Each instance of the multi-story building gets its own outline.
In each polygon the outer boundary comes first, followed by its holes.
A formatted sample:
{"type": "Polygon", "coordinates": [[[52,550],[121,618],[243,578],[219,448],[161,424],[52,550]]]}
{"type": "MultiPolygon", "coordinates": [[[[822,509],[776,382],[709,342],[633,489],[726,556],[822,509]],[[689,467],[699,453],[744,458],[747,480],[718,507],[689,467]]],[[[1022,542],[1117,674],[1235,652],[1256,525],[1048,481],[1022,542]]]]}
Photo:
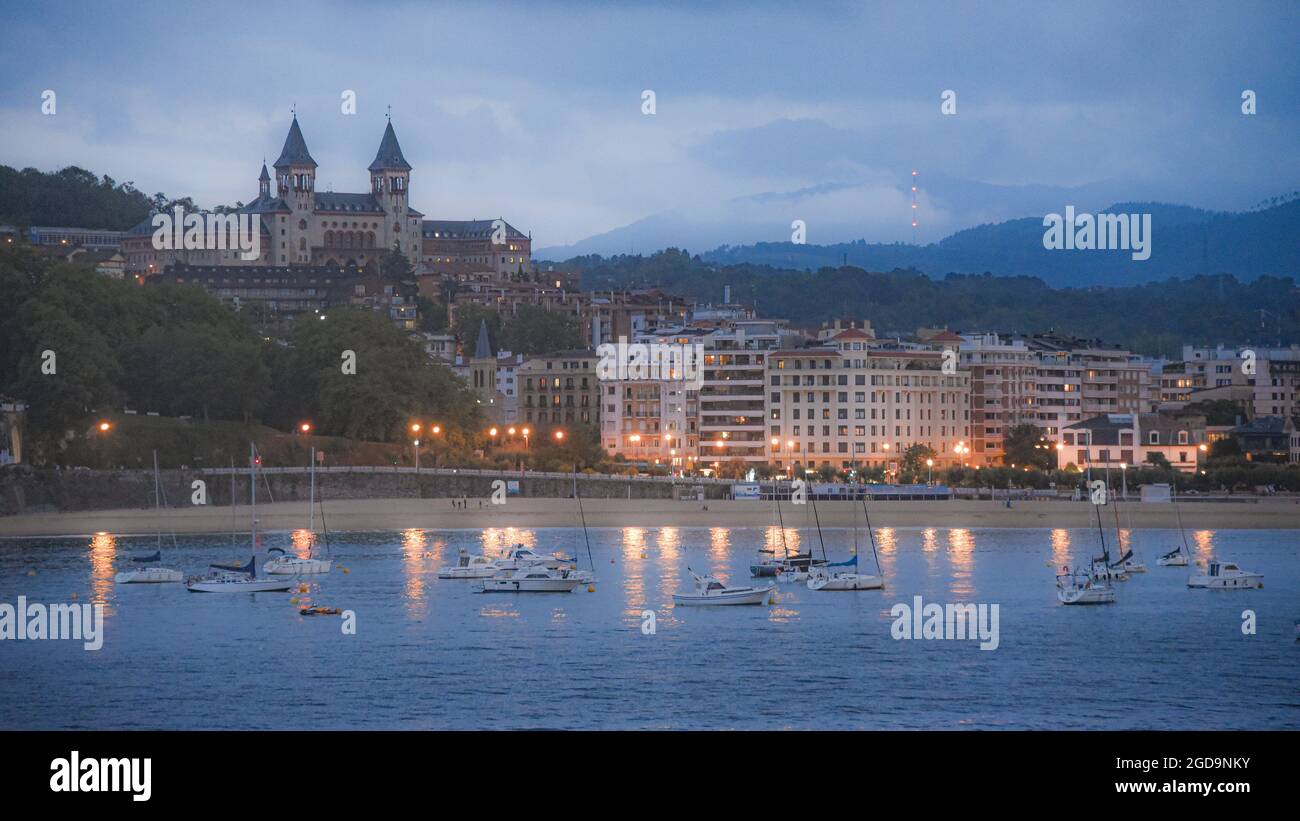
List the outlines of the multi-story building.
{"type": "Polygon", "coordinates": [[[1205,417],[1198,415],[1178,415],[1162,413],[1125,413],[1095,416],[1067,426],[1062,432],[1060,458],[1062,465],[1072,464],[1081,469],[1096,468],[1124,470],[1151,461],[1153,455],[1159,454],[1173,467],[1183,472],[1194,473],[1208,451],[1205,417]]]}
{"type": "Polygon", "coordinates": [[[1058,440],[1060,431],[1072,424],[1097,415],[1152,412],[1159,406],[1159,383],[1151,378],[1151,363],[1128,351],[1107,347],[1096,341],[1065,337],[1054,334],[1035,334],[1019,337],[1037,357],[1038,365],[1035,380],[1036,399],[1034,421],[1049,439],[1058,440]]]}
{"type": "Polygon", "coordinates": [[[681,379],[657,379],[653,380],[605,380],[601,382],[602,400],[601,415],[602,443],[607,452],[635,461],[669,466],[673,471],[692,467],[696,459],[699,439],[698,429],[699,393],[691,382],[681,379]]]}
{"type": "Polygon", "coordinates": [[[102,250],[117,251],[121,245],[125,232],[111,230],[71,227],[32,226],[26,230],[28,242],[33,245],[72,249],[78,247],[90,250],[102,250]]]}
{"type": "Polygon", "coordinates": [[[517,368],[516,378],[519,394],[518,406],[520,417],[518,421],[534,425],[541,436],[550,428],[578,423],[592,425],[599,431],[601,396],[597,372],[598,358],[594,351],[584,349],[558,352],[529,357],[517,368]]]}
{"type": "Polygon", "coordinates": [[[699,464],[720,466],[724,462],[739,462],[749,465],[762,464],[769,459],[765,418],[767,413],[765,385],[768,353],[779,348],[787,333],[780,322],[772,320],[739,320],[719,328],[701,338],[704,346],[702,384],[699,395],[699,436],[697,458],[699,464]]]}
{"type": "MultiPolygon", "coordinates": [[[[499,227],[494,220],[449,221],[423,220],[423,214],[410,205],[412,165],[405,159],[391,122],[387,123],[374,159],[368,167],[372,189],[359,194],[317,190],[317,168],[295,115],[271,175],[263,162],[256,198],[235,213],[258,216],[261,227],[260,257],[244,261],[239,250],[155,249],[152,218],[144,220],[120,238],[129,273],[144,275],[158,274],[174,263],[252,267],[324,267],[373,270],[384,254],[396,249],[415,265],[452,272],[486,272],[498,279],[509,279],[531,269],[531,239],[502,220],[499,227]]],[[[42,241],[100,243],[104,247],[118,247],[112,232],[78,232],[83,229],[43,229],[42,241]]]]}
{"type": "Polygon", "coordinates": [[[1036,423],[1038,409],[1036,405],[1039,362],[1038,356],[1028,348],[1023,339],[1004,339],[995,333],[973,333],[962,335],[958,356],[960,368],[970,372],[971,419],[970,464],[997,465],[1004,458],[1004,434],[1018,425],[1036,423]]]}
{"type": "Polygon", "coordinates": [[[766,372],[768,397],[767,457],[775,467],[792,470],[830,466],[838,469],[856,466],[896,469],[907,448],[917,443],[934,450],[936,468],[968,463],[966,449],[970,440],[970,377],[967,371],[944,374],[942,352],[907,346],[871,342],[862,331],[850,330],[839,334],[822,347],[774,351],[768,357],[766,372]]]}

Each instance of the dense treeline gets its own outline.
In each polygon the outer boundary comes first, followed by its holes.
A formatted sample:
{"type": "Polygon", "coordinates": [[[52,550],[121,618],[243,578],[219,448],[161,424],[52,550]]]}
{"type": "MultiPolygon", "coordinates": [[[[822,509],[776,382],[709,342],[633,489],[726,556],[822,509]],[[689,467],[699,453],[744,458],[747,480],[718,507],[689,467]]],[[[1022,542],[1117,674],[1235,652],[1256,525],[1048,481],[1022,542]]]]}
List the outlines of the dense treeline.
{"type": "Polygon", "coordinates": [[[126,231],[148,216],[155,200],[140,191],[129,182],[119,183],[106,175],[101,178],[89,171],[72,165],[57,172],[42,172],[31,167],[20,171],[0,164],[0,222],[25,227],[33,225],[54,226],[71,226],[126,231]]]}
{"type": "Polygon", "coordinates": [[[878,335],[912,334],[919,327],[946,326],[953,329],[1016,332],[1056,331],[1104,341],[1150,355],[1180,356],[1182,344],[1287,344],[1300,340],[1300,294],[1292,278],[1262,277],[1245,283],[1227,274],[1122,287],[1052,288],[1037,278],[950,274],[938,280],[914,271],[869,272],[855,267],[824,268],[813,273],[751,264],[719,266],[674,248],[649,256],[577,257],[567,263],[582,272],[584,288],[656,287],[700,301],[721,302],[725,285],[731,285],[731,300],[756,306],[761,315],[788,318],[796,325],[811,326],[840,315],[870,319],[878,335]]]}
{"type": "Polygon", "coordinates": [[[403,428],[411,418],[440,419],[450,441],[471,441],[478,428],[478,410],[472,395],[446,367],[428,361],[419,347],[378,312],[343,307],[329,312],[325,319],[299,322],[285,342],[261,337],[246,320],[197,287],[141,286],[96,275],[90,266],[53,261],[21,245],[0,252],[0,392],[29,402],[25,433],[37,459],[54,458],[68,443],[86,435],[97,416],[126,409],[205,420],[264,421],[284,431],[308,419],[319,433],[380,441],[404,441],[403,428]],[[343,351],[355,353],[355,375],[342,373],[343,351]]]}

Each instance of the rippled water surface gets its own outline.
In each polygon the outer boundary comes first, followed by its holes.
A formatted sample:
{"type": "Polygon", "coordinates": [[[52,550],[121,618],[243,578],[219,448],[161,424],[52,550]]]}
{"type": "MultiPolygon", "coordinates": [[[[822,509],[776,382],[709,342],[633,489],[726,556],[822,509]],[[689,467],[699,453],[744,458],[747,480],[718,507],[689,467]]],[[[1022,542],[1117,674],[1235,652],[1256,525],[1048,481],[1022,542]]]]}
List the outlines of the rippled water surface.
{"type": "MultiPolygon", "coordinates": [[[[625,528],[590,531],[598,585],[569,594],[475,594],[472,582],[438,580],[434,572],[464,547],[474,552],[520,542],[540,551],[587,555],[581,530],[403,531],[331,535],[335,571],[311,583],[311,601],[356,612],[357,635],[342,635],[339,617],[302,617],[288,594],[192,595],[182,585],[114,586],[113,575],[132,553],[153,551],[153,536],[0,541],[0,601],[97,602],[105,606],[105,645],[94,653],[71,641],[0,641],[0,728],[1300,728],[1300,649],[1293,624],[1300,615],[1300,532],[1202,531],[1188,534],[1197,558],[1220,557],[1267,574],[1264,590],[1221,592],[1186,589],[1187,568],[1157,568],[1155,556],[1175,546],[1177,531],[1138,531],[1132,543],[1151,571],[1121,585],[1117,605],[1087,608],[1059,606],[1054,594],[1054,566],[1083,559],[1097,548],[1094,530],[882,529],[876,531],[886,590],[831,594],[785,584],[772,607],[673,608],[671,594],[688,585],[688,565],[745,585],[759,546],[781,544],[776,529],[625,528]],[[982,652],[975,641],[893,640],[890,608],[919,594],[927,602],[998,603],[1000,647],[982,652]],[[1242,612],[1256,612],[1257,635],[1242,635],[1242,612]],[[647,609],[655,613],[655,633],[642,632],[647,609]]],[[[167,563],[193,573],[212,561],[248,559],[224,537],[181,537],[163,547],[167,563]]],[[[824,534],[831,560],[847,558],[855,534],[846,528],[824,534]]],[[[302,548],[305,534],[270,533],[262,547],[302,548]]],[[[816,548],[816,532],[790,530],[787,540],[816,548]]],[[[875,567],[864,541],[864,569],[875,567]]]]}

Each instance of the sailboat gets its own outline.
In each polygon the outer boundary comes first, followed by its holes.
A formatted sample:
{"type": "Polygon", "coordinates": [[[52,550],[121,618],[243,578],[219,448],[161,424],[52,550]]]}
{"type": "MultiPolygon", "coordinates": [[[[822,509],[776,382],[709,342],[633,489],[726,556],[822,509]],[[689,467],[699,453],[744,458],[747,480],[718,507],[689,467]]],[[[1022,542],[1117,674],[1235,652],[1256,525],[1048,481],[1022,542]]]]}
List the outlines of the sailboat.
{"type": "MultiPolygon", "coordinates": [[[[267,551],[278,555],[264,563],[263,572],[272,575],[316,575],[329,573],[332,568],[332,559],[317,558],[310,555],[315,542],[314,519],[315,501],[315,476],[316,450],[312,446],[310,456],[311,462],[309,470],[310,474],[309,523],[308,532],[309,536],[308,557],[289,556],[282,548],[272,548],[267,551]]],[[[324,526],[323,499],[322,501],[322,523],[324,526]]]]}
{"type": "MultiPolygon", "coordinates": [[[[819,568],[807,579],[807,586],[809,590],[840,591],[883,589],[884,585],[875,544],[865,497],[862,500],[867,530],[875,559],[878,575],[863,574],[858,571],[858,560],[859,556],[856,523],[856,510],[854,514],[854,552],[849,561],[825,564],[825,569],[819,568]],[[850,571],[836,571],[826,572],[829,568],[852,567],[850,571]]],[[[814,516],[817,511],[814,505],[814,516]]]]}
{"type": "Polygon", "coordinates": [[[1171,487],[1174,508],[1176,515],[1181,540],[1181,544],[1172,551],[1163,555],[1157,559],[1157,565],[1171,567],[1184,567],[1189,565],[1190,550],[1181,520],[1181,515],[1176,496],[1176,482],[1171,487]]]}
{"type": "MultiPolygon", "coordinates": [[[[122,584],[163,583],[181,583],[184,579],[182,571],[161,566],[161,525],[159,521],[157,548],[154,553],[147,556],[131,558],[131,562],[142,566],[119,572],[115,575],[115,583],[122,584]]],[[[161,517],[162,495],[157,454],[156,449],[153,454],[155,489],[155,507],[157,515],[161,517]]],[[[173,544],[175,547],[175,538],[173,533],[173,544]]]]}
{"type": "Polygon", "coordinates": [[[779,560],[775,558],[775,550],[766,548],[761,548],[757,551],[770,557],[762,559],[750,566],[751,575],[756,578],[763,577],[776,577],[781,571],[783,562],[789,558],[788,547],[785,540],[785,532],[782,515],[781,515],[777,481],[773,479],[773,499],[781,538],[784,551],[783,559],[779,560]]]}
{"type": "MultiPolygon", "coordinates": [[[[1147,567],[1135,555],[1131,547],[1124,551],[1120,526],[1120,518],[1118,506],[1118,501],[1115,505],[1116,535],[1117,543],[1124,553],[1113,566],[1126,573],[1147,573],[1147,567]]],[[[1132,543],[1133,531],[1130,510],[1129,515],[1129,536],[1130,544],[1132,543]]]]}
{"type": "MultiPolygon", "coordinates": [[[[189,592],[230,593],[281,592],[289,590],[293,584],[289,579],[258,579],[256,572],[256,555],[249,558],[248,565],[209,565],[216,572],[204,577],[193,577],[186,586],[189,592]]],[[[255,552],[257,543],[256,496],[256,448],[250,443],[250,458],[249,462],[251,517],[251,547],[255,552]]]]}
{"type": "Polygon", "coordinates": [[[1068,567],[1062,567],[1062,573],[1057,576],[1057,594],[1060,601],[1067,605],[1085,605],[1115,603],[1116,599],[1115,588],[1109,583],[1113,577],[1110,567],[1110,559],[1104,536],[1099,505],[1095,505],[1097,516],[1098,531],[1102,547],[1102,557],[1093,559],[1089,570],[1078,568],[1072,570],[1068,567]]]}

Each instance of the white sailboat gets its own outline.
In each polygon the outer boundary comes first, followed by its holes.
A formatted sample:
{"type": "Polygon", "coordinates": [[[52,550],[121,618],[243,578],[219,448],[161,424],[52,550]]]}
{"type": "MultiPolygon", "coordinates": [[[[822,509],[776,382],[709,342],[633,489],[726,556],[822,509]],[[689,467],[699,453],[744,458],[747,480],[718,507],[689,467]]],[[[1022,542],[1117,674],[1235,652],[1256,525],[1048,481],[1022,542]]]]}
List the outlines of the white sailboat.
{"type": "Polygon", "coordinates": [[[1186,567],[1189,563],[1190,551],[1183,526],[1176,496],[1176,483],[1170,486],[1173,494],[1173,504],[1175,511],[1181,540],[1181,544],[1172,551],[1161,556],[1157,560],[1157,565],[1171,567],[1186,567]]]}
{"type": "Polygon", "coordinates": [[[1100,506],[1096,506],[1098,530],[1102,548],[1102,557],[1092,559],[1090,568],[1086,570],[1080,568],[1072,570],[1068,567],[1062,568],[1062,573],[1057,575],[1057,596],[1063,605],[1086,605],[1114,603],[1116,599],[1115,589],[1110,582],[1117,577],[1110,567],[1108,548],[1106,546],[1101,519],[1100,506]]]}
{"type": "MultiPolygon", "coordinates": [[[[309,470],[310,475],[308,545],[309,556],[300,557],[287,554],[282,548],[272,548],[267,552],[278,554],[263,564],[263,572],[269,575],[317,575],[329,573],[332,568],[332,559],[315,557],[310,554],[315,545],[314,516],[315,504],[315,476],[316,450],[312,446],[310,456],[311,462],[309,470]]],[[[322,502],[322,523],[324,527],[324,515],[322,502]]]]}
{"type": "MultiPolygon", "coordinates": [[[[119,572],[115,575],[115,583],[122,584],[181,583],[185,578],[180,570],[164,567],[156,563],[161,561],[161,524],[159,522],[157,548],[153,554],[143,557],[133,557],[131,561],[142,566],[119,572]]],[[[157,516],[161,516],[162,502],[162,494],[156,449],[153,454],[155,489],[155,507],[157,516]]],[[[175,537],[173,533],[173,546],[175,546],[175,537]]]]}
{"type": "MultiPolygon", "coordinates": [[[[191,592],[217,593],[287,592],[293,585],[293,580],[283,579],[258,578],[256,572],[256,555],[245,565],[209,565],[216,572],[204,577],[191,578],[186,588],[191,592]]],[[[251,546],[255,552],[257,543],[256,494],[256,447],[250,443],[250,462],[249,466],[251,511],[251,546]]]]}
{"type": "MultiPolygon", "coordinates": [[[[884,589],[883,575],[880,571],[865,498],[863,498],[863,507],[866,518],[866,524],[877,566],[878,576],[858,572],[858,560],[859,556],[856,523],[856,509],[854,513],[854,553],[848,561],[837,563],[829,563],[813,569],[807,580],[807,589],[815,591],[850,591],[884,589]],[[831,568],[850,567],[853,570],[839,571],[831,568]]],[[[818,517],[818,531],[820,540],[821,534],[818,517]]],[[[813,513],[817,515],[814,501],[813,513]]],[[[823,553],[825,558],[825,550],[823,541],[823,553]]]]}
{"type": "MultiPolygon", "coordinates": [[[[1125,549],[1120,524],[1119,502],[1114,502],[1114,509],[1116,525],[1116,537],[1118,548],[1122,555],[1111,567],[1124,574],[1147,572],[1147,568],[1136,556],[1131,547],[1125,549]]],[[[1133,532],[1130,512],[1129,521],[1129,539],[1131,545],[1133,532]]]]}
{"type": "Polygon", "coordinates": [[[760,605],[769,602],[776,588],[774,584],[763,588],[745,587],[728,587],[712,575],[702,576],[687,568],[694,580],[694,592],[673,594],[674,604],[682,606],[707,606],[760,605]]]}

